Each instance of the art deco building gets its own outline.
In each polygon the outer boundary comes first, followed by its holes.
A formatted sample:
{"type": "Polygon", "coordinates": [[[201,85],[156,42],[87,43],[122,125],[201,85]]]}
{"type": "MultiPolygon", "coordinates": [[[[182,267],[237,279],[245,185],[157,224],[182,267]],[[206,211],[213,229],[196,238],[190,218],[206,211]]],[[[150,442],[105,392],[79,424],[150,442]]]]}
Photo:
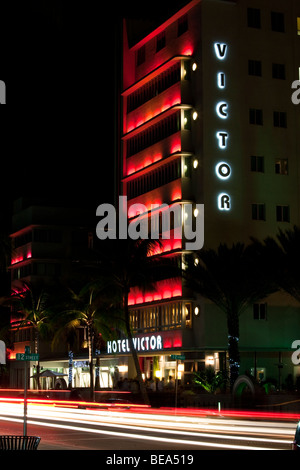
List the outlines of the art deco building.
{"type": "MultiPolygon", "coordinates": [[[[300,63],[300,4],[295,0],[285,2],[274,0],[263,2],[256,0],[193,0],[147,34],[134,42],[124,21],[121,109],[119,176],[120,195],[127,196],[129,222],[139,214],[130,207],[135,203],[143,204],[148,212],[154,204],[179,205],[184,212],[186,204],[204,204],[204,247],[216,248],[220,243],[249,242],[251,236],[262,239],[269,235],[275,236],[279,228],[287,229],[300,224],[299,178],[300,174],[300,107],[291,102],[292,82],[299,79],[300,63]]],[[[156,292],[144,294],[136,289],[132,290],[130,300],[132,327],[139,341],[142,368],[146,377],[176,375],[176,356],[182,356],[180,371],[183,382],[190,381],[192,373],[211,363],[217,370],[226,366],[227,331],[225,314],[187,290],[182,279],[159,281],[156,292]]],[[[300,324],[300,309],[290,298],[273,296],[247,310],[240,319],[241,372],[248,370],[266,379],[278,378],[277,361],[284,361],[283,376],[298,375],[298,368],[291,363],[291,345],[298,333],[300,324]]],[[[184,266],[185,252],[184,240],[164,240],[163,253],[173,257],[184,266]]],[[[126,375],[133,374],[126,343],[109,344],[108,354],[116,353],[126,375]]]]}

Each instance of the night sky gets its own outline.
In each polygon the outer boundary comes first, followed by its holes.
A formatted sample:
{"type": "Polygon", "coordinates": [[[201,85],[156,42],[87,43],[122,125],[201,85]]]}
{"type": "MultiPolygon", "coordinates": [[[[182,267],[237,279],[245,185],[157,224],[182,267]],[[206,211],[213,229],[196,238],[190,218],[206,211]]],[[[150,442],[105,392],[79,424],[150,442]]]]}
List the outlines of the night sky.
{"type": "Polygon", "coordinates": [[[22,0],[2,3],[0,12],[1,70],[0,79],[6,81],[8,106],[2,111],[1,120],[0,221],[2,230],[10,218],[12,201],[21,196],[41,197],[71,204],[87,206],[94,210],[100,203],[113,201],[114,117],[116,62],[116,45],[115,36],[120,19],[124,16],[134,18],[154,19],[160,23],[187,1],[151,1],[151,9],[143,7],[144,3],[133,0],[121,3],[108,2],[102,10],[99,6],[105,3],[88,0],[77,2],[58,0],[22,0]]]}

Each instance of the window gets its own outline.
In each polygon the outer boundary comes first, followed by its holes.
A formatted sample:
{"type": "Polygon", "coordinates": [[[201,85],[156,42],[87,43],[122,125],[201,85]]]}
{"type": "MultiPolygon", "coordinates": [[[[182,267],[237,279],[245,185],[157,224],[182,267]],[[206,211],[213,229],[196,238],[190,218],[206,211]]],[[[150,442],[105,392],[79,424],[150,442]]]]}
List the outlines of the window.
{"type": "Polygon", "coordinates": [[[140,195],[153,190],[159,187],[169,183],[181,177],[181,159],[177,159],[152,171],[131,181],[127,185],[127,195],[129,199],[137,197],[140,195]]]}
{"type": "Polygon", "coordinates": [[[300,17],[297,17],[297,35],[300,35],[300,17]]]}
{"type": "Polygon", "coordinates": [[[265,204],[252,204],[252,220],[265,220],[265,204]]]}
{"type": "Polygon", "coordinates": [[[60,243],[62,240],[62,233],[60,230],[56,229],[40,229],[36,228],[35,230],[34,228],[34,240],[35,242],[56,243],[60,243]]]}
{"type": "Polygon", "coordinates": [[[287,175],[288,173],[288,159],[276,159],[275,162],[275,173],[278,174],[283,175],[287,175]]]}
{"type": "Polygon", "coordinates": [[[272,78],[279,79],[284,79],[286,78],[285,69],[285,65],[283,64],[277,64],[273,63],[272,66],[272,78]]]}
{"type": "Polygon", "coordinates": [[[274,127],[278,127],[285,128],[287,127],[287,116],[286,112],[281,112],[275,111],[273,114],[273,119],[274,127]]]}
{"type": "Polygon", "coordinates": [[[157,306],[155,306],[134,310],[130,312],[130,322],[131,326],[134,331],[155,331],[175,329],[182,327],[184,306],[179,302],[177,303],[173,303],[157,306]]]}
{"type": "Polygon", "coordinates": [[[127,113],[128,113],[137,108],[161,93],[170,87],[174,84],[180,81],[181,62],[178,62],[172,66],[162,73],[160,74],[132,93],[127,97],[127,113]]]}
{"type": "Polygon", "coordinates": [[[174,113],[157,123],[153,125],[143,132],[141,132],[133,137],[127,140],[127,158],[143,150],[148,147],[153,145],[159,141],[164,139],[177,132],[181,130],[180,110],[179,112],[174,113]]]}
{"type": "Polygon", "coordinates": [[[188,19],[187,15],[185,15],[180,18],[179,17],[178,24],[178,31],[177,33],[178,37],[184,33],[188,30],[188,19]]]}
{"type": "Polygon", "coordinates": [[[248,27],[259,28],[261,27],[261,20],[260,13],[260,9],[252,8],[248,8],[247,11],[247,21],[248,27]]]}
{"type": "Polygon", "coordinates": [[[278,12],[271,12],[271,27],[272,31],[279,32],[283,32],[285,31],[284,18],[284,13],[278,12]]]}
{"type": "Polygon", "coordinates": [[[157,35],[156,40],[156,52],[157,52],[164,48],[166,44],[166,36],[165,31],[163,31],[157,35]]]}
{"type": "Polygon", "coordinates": [[[253,304],[253,319],[256,320],[266,320],[267,318],[267,304],[265,303],[257,303],[253,304]]]}
{"type": "Polygon", "coordinates": [[[248,63],[248,74],[254,76],[262,76],[262,66],[261,61],[253,60],[249,60],[248,63]]]}
{"type": "Polygon", "coordinates": [[[276,221],[279,222],[290,222],[290,213],[289,206],[285,205],[277,205],[276,208],[276,221]]]}
{"type": "Polygon", "coordinates": [[[256,172],[264,172],[264,157],[262,156],[252,156],[250,157],[251,167],[251,171],[256,172]]]}
{"type": "Polygon", "coordinates": [[[249,122],[250,124],[263,125],[263,112],[261,109],[257,109],[251,108],[249,111],[249,122]]]}

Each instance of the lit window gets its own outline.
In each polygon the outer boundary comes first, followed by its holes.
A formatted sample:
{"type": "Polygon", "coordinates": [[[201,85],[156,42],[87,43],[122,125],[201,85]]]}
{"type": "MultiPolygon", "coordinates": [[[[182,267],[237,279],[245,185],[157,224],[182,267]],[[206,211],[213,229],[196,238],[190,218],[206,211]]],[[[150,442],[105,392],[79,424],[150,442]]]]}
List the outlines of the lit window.
{"type": "Polygon", "coordinates": [[[191,315],[192,307],[190,303],[186,303],[185,306],[185,324],[187,328],[191,327],[192,316],[191,315]]]}
{"type": "Polygon", "coordinates": [[[300,35],[300,17],[298,17],[297,20],[297,34],[300,35]]]}
{"type": "Polygon", "coordinates": [[[287,175],[288,173],[288,159],[277,159],[275,162],[275,173],[278,174],[283,175],[287,175]]]}

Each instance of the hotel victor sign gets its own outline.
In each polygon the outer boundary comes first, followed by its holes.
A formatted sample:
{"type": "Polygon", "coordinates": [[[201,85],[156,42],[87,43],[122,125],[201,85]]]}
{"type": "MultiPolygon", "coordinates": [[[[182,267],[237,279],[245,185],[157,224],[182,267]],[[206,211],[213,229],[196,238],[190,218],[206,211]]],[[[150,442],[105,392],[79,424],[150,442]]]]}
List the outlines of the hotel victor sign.
{"type": "MultiPolygon", "coordinates": [[[[182,347],[182,333],[179,329],[175,331],[164,331],[160,333],[155,333],[147,335],[140,335],[133,338],[133,345],[136,351],[141,353],[145,352],[149,352],[169,349],[182,347]]],[[[129,353],[131,352],[128,338],[124,338],[107,342],[107,354],[112,354],[129,353]]]]}
{"type": "MultiPolygon", "coordinates": [[[[138,351],[144,351],[159,350],[163,349],[162,341],[162,337],[159,335],[153,335],[149,336],[137,337],[133,338],[133,344],[134,348],[138,351]]],[[[123,353],[130,352],[130,347],[128,339],[118,339],[120,340],[108,341],[107,344],[107,354],[114,353],[123,353]]]]}

